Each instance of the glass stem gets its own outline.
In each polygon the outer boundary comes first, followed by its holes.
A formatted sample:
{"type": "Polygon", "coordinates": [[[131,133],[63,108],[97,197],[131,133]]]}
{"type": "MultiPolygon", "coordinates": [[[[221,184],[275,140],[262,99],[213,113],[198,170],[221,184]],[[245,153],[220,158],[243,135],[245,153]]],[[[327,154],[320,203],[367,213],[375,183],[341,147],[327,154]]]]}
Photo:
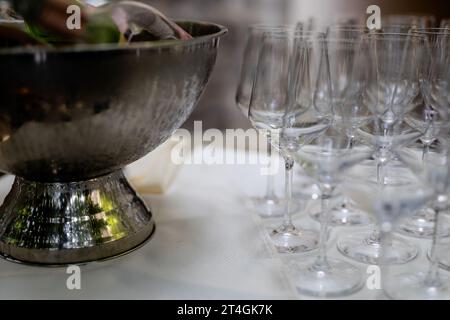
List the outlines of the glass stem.
{"type": "MultiPolygon", "coordinates": [[[[379,188],[381,189],[384,187],[385,177],[385,161],[381,159],[377,159],[377,183],[379,188]]],[[[371,245],[379,245],[381,241],[381,236],[380,232],[376,224],[373,227],[372,231],[369,236],[365,239],[366,244],[371,245]]]]}
{"type": "Polygon", "coordinates": [[[378,231],[377,230],[378,242],[380,244],[379,251],[379,257],[378,266],[379,266],[381,270],[381,274],[383,274],[386,272],[382,269],[387,267],[385,266],[389,266],[389,260],[387,252],[390,250],[388,249],[392,242],[392,232],[388,231],[380,231],[382,230],[378,231]]]}
{"type": "MultiPolygon", "coordinates": [[[[269,199],[274,199],[276,198],[274,188],[274,180],[275,176],[272,174],[268,174],[267,177],[266,193],[265,198],[271,200],[269,199]]],[[[267,136],[267,140],[268,144],[267,149],[268,163],[268,167],[271,168],[272,156],[271,134],[268,130],[267,136]]]]}
{"type": "Polygon", "coordinates": [[[430,264],[429,269],[427,275],[425,279],[425,284],[430,287],[438,287],[441,283],[439,275],[439,262],[438,255],[441,238],[440,225],[441,211],[446,209],[448,197],[444,195],[440,195],[437,199],[435,209],[435,219],[434,232],[431,250],[430,255],[430,264]]]}
{"type": "Polygon", "coordinates": [[[431,108],[427,107],[424,112],[425,112],[425,119],[427,123],[427,129],[426,129],[424,134],[424,138],[427,138],[427,142],[422,141],[423,145],[422,161],[425,161],[430,149],[431,144],[432,144],[435,139],[434,134],[435,134],[434,130],[435,124],[435,112],[431,108]]]}
{"type": "Polygon", "coordinates": [[[427,155],[428,155],[430,148],[430,144],[428,143],[423,143],[422,161],[425,161],[427,155]]]}
{"type": "Polygon", "coordinates": [[[284,160],[285,160],[285,209],[283,221],[283,224],[285,228],[294,228],[291,217],[291,210],[292,192],[293,170],[294,162],[291,158],[286,156],[284,160]]]}
{"type": "MultiPolygon", "coordinates": [[[[350,152],[353,148],[354,146],[355,136],[354,131],[352,128],[352,132],[348,134],[348,144],[347,148],[350,152]]],[[[342,200],[341,207],[345,208],[346,207],[349,205],[350,205],[351,201],[350,197],[347,195],[343,195],[342,200]]]]}
{"type": "Polygon", "coordinates": [[[354,134],[350,134],[349,136],[348,143],[348,147],[347,147],[349,151],[353,149],[355,140],[355,136],[354,134]]]}
{"type": "Polygon", "coordinates": [[[381,234],[377,226],[375,225],[374,224],[372,231],[368,237],[366,238],[365,243],[369,245],[379,245],[381,241],[381,234]]]}
{"type": "Polygon", "coordinates": [[[321,203],[320,226],[320,235],[319,242],[318,255],[315,262],[315,268],[323,270],[328,268],[329,266],[327,259],[327,248],[328,230],[328,226],[330,210],[330,201],[332,194],[333,188],[329,185],[321,185],[321,203]]]}
{"type": "Polygon", "coordinates": [[[381,159],[378,159],[377,162],[377,183],[379,188],[381,189],[384,187],[385,181],[385,161],[381,159]]]}

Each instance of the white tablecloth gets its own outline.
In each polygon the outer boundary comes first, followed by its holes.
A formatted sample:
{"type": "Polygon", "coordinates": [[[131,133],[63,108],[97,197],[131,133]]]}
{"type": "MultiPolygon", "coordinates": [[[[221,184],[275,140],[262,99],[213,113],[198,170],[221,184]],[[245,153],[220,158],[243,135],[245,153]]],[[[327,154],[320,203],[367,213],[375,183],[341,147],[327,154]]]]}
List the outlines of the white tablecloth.
{"type": "MultiPolygon", "coordinates": [[[[156,220],[157,228],[153,239],[138,251],[111,261],[89,264],[81,267],[81,290],[68,290],[66,286],[68,275],[65,268],[47,268],[26,266],[0,260],[0,299],[49,299],[53,298],[64,299],[286,299],[307,298],[297,294],[286,274],[285,262],[290,259],[302,259],[303,255],[277,255],[266,242],[262,222],[253,214],[247,200],[249,196],[264,194],[266,177],[260,175],[258,165],[185,165],[181,169],[172,186],[166,194],[157,196],[143,196],[144,200],[150,204],[156,220]]],[[[420,256],[410,265],[425,269],[425,250],[430,242],[411,239],[423,247],[420,256]]],[[[379,290],[366,289],[349,297],[367,299],[381,298],[379,290]]],[[[336,249],[336,239],[341,231],[350,229],[337,228],[331,232],[329,244],[331,255],[341,256],[336,249]]],[[[9,176],[0,179],[0,202],[7,193],[13,178],[9,176]]],[[[299,214],[296,221],[303,226],[319,227],[305,214],[299,214]]],[[[283,174],[277,176],[277,186],[280,194],[283,174]]]]}

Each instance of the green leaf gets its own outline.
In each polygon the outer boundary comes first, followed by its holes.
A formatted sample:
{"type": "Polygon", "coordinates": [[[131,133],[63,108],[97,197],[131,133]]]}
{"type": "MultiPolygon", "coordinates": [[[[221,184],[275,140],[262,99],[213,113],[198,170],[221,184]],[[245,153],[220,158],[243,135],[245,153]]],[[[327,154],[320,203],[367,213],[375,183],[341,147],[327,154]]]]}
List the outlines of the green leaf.
{"type": "Polygon", "coordinates": [[[100,13],[102,14],[94,14],[89,17],[86,27],[85,41],[88,43],[98,44],[103,43],[118,43],[121,37],[121,34],[117,26],[110,16],[106,14],[100,13]]]}
{"type": "Polygon", "coordinates": [[[31,36],[39,41],[44,43],[56,45],[73,44],[74,42],[57,35],[53,35],[49,33],[45,30],[38,26],[25,22],[25,31],[31,36]]]}

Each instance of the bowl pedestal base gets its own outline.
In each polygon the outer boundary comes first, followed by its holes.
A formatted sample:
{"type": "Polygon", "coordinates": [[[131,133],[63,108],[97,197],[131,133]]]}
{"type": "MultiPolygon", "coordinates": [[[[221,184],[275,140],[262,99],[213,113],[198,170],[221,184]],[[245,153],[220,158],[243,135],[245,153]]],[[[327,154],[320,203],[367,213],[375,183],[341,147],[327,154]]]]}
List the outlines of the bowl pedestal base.
{"type": "Polygon", "coordinates": [[[79,264],[107,259],[118,256],[138,248],[152,236],[155,226],[151,213],[129,184],[121,170],[107,175],[86,181],[76,182],[54,182],[48,183],[28,181],[19,177],[15,179],[13,186],[0,209],[0,255],[7,259],[20,263],[44,265],[58,265],[79,264]]]}

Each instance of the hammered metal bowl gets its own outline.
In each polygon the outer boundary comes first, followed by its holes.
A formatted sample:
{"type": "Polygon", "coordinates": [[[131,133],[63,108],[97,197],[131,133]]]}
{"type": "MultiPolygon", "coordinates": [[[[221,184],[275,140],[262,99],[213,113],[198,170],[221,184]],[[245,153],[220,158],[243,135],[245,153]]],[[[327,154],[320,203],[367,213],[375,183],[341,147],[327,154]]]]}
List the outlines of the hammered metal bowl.
{"type": "Polygon", "coordinates": [[[206,85],[215,63],[220,36],[226,33],[226,28],[215,24],[199,22],[178,22],[195,38],[187,41],[175,41],[134,43],[128,46],[112,45],[84,45],[75,47],[54,49],[21,48],[0,50],[0,169],[17,176],[13,188],[0,209],[0,253],[9,259],[28,263],[51,264],[77,263],[102,259],[121,254],[138,246],[153,234],[154,224],[150,213],[123,177],[121,169],[154,149],[167,139],[190,115],[206,85]]]}

